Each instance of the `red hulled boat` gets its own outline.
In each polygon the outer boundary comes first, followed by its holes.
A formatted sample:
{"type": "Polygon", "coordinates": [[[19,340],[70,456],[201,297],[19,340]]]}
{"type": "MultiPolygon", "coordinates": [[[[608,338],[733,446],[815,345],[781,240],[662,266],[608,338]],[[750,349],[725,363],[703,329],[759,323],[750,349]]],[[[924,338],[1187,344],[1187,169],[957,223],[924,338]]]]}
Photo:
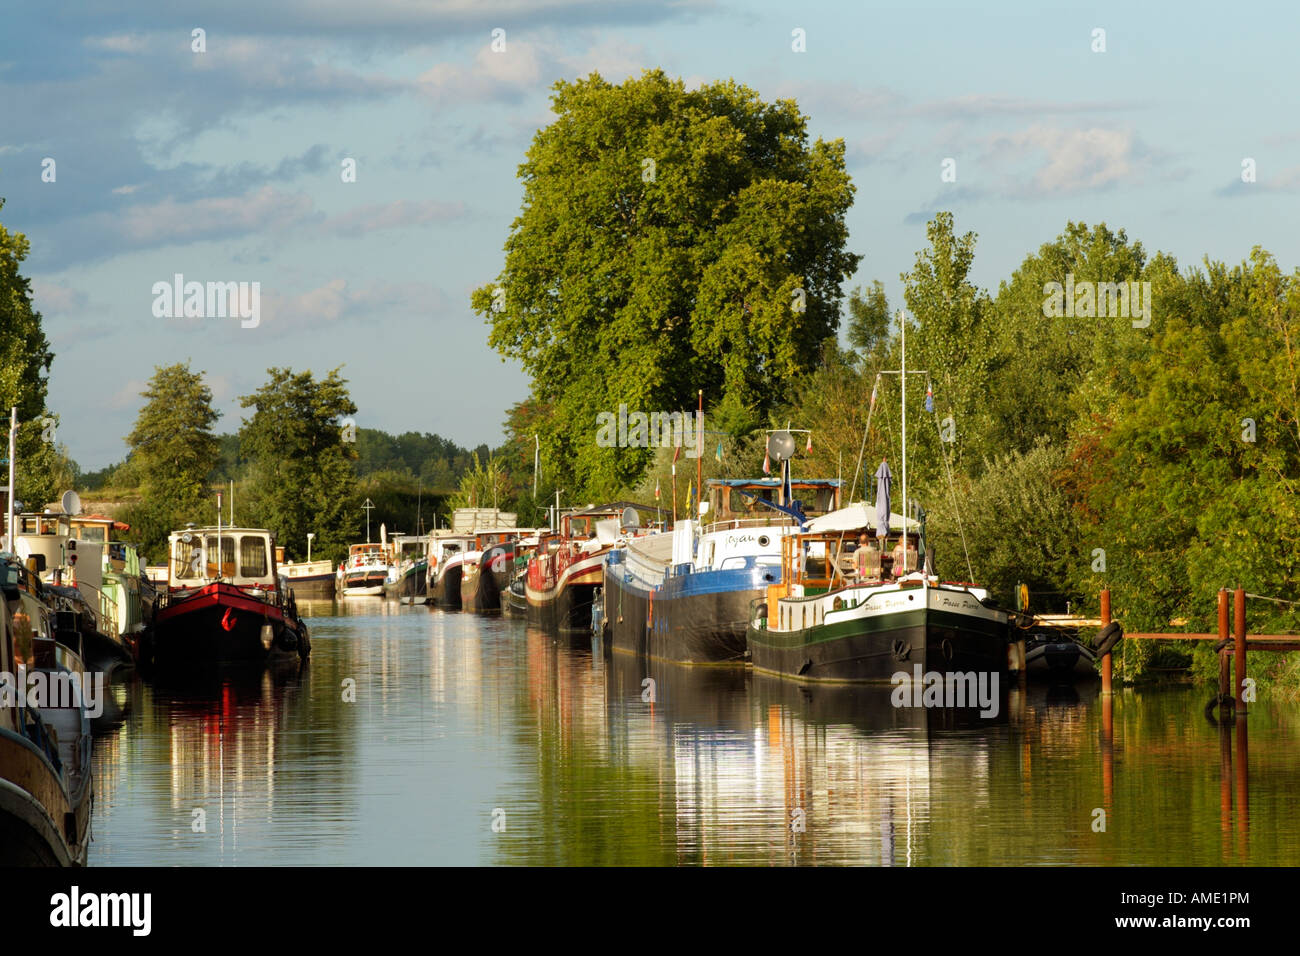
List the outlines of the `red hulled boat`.
{"type": "Polygon", "coordinates": [[[174,532],[169,538],[169,569],[167,593],[156,609],[153,630],[141,646],[142,663],[154,665],[255,663],[277,658],[307,657],[310,651],[310,634],[298,615],[293,592],[282,586],[277,574],[273,535],[264,529],[210,528],[174,532]]]}

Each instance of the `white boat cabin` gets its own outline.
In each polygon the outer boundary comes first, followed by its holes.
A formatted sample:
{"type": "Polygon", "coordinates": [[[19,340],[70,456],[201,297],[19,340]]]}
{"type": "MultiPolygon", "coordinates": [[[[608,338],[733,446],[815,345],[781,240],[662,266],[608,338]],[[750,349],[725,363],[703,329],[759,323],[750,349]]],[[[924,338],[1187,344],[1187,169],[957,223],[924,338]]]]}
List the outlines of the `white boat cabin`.
{"type": "Polygon", "coordinates": [[[193,589],[218,581],[242,587],[275,590],[277,583],[273,534],[264,529],[211,527],[174,532],[169,536],[169,567],[168,584],[171,589],[193,589]]]}

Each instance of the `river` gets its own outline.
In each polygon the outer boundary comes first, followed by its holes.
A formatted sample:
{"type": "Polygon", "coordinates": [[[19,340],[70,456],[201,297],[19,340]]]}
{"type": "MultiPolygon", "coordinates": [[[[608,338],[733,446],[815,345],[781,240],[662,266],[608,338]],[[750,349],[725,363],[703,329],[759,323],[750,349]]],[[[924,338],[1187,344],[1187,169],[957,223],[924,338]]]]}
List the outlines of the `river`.
{"type": "Polygon", "coordinates": [[[1097,688],[1009,690],[996,720],[892,706],[890,687],[808,688],[736,669],[683,668],[606,653],[588,636],[551,634],[515,620],[404,606],[378,599],[301,603],[313,631],[309,664],[175,685],[133,679],[117,684],[95,743],[96,800],[90,866],[413,864],[667,865],[1299,865],[1300,817],[1292,811],[1300,776],[1294,757],[1300,706],[1263,697],[1245,720],[1218,726],[1201,713],[1211,690],[1180,685],[1116,692],[1108,720],[1097,688]]]}

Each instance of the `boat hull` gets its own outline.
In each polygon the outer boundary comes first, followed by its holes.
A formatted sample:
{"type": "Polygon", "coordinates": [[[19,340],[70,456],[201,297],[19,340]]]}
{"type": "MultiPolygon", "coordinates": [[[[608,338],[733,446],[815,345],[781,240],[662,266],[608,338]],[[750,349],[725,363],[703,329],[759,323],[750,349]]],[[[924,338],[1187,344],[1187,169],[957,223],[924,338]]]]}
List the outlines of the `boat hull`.
{"type": "Polygon", "coordinates": [[[501,590],[501,609],[503,616],[509,617],[526,618],[528,613],[528,603],[522,580],[517,583],[512,582],[501,590]]]}
{"type": "Polygon", "coordinates": [[[92,800],[88,777],[81,793],[69,794],[52,766],[33,744],[12,732],[0,729],[0,866],[68,866],[85,864],[88,846],[92,800]]]}
{"type": "Polygon", "coordinates": [[[904,606],[865,616],[789,630],[777,630],[751,624],[747,636],[754,670],[808,682],[888,683],[900,672],[911,675],[918,664],[923,672],[958,673],[1001,673],[1006,671],[1008,628],[1006,620],[992,610],[986,614],[934,607],[921,588],[896,592],[899,603],[909,598],[919,605],[913,608],[904,606]]]}
{"type": "Polygon", "coordinates": [[[295,656],[306,657],[311,647],[306,629],[300,621],[287,619],[280,608],[250,596],[229,585],[214,584],[166,606],[158,612],[149,645],[150,663],[159,666],[203,664],[263,663],[270,658],[295,656]]]}
{"type": "Polygon", "coordinates": [[[461,608],[462,594],[461,586],[463,574],[463,563],[457,562],[447,566],[439,573],[433,589],[434,602],[437,606],[448,609],[457,609],[461,608]]]}
{"type": "Polygon", "coordinates": [[[300,597],[331,597],[337,589],[337,575],[331,571],[325,573],[292,577],[285,575],[281,576],[282,581],[300,597]]]}
{"type": "Polygon", "coordinates": [[[399,579],[386,585],[385,590],[386,596],[402,599],[424,597],[427,593],[428,564],[424,561],[420,561],[407,567],[399,579]]]}
{"type": "Polygon", "coordinates": [[[485,555],[482,561],[463,566],[460,589],[462,610],[479,613],[500,611],[500,591],[494,576],[489,569],[484,566],[487,560],[485,555]]]}
{"type": "Polygon", "coordinates": [[[1027,650],[1025,658],[1026,675],[1034,679],[1060,681],[1069,681],[1095,679],[1099,676],[1095,664],[1095,659],[1087,649],[1071,640],[1040,644],[1027,650]]]}
{"type": "Polygon", "coordinates": [[[590,631],[592,622],[592,607],[596,591],[603,582],[603,568],[606,550],[592,554],[581,554],[564,565],[558,576],[551,568],[541,570],[531,563],[525,591],[527,600],[529,620],[544,626],[573,631],[590,631]]]}
{"type": "Polygon", "coordinates": [[[342,595],[346,597],[365,596],[379,596],[383,595],[388,572],[386,568],[378,567],[371,567],[344,571],[341,589],[342,595]]]}
{"type": "Polygon", "coordinates": [[[662,585],[652,590],[624,573],[620,562],[616,558],[607,563],[605,577],[606,636],[612,650],[682,664],[744,664],[748,654],[747,637],[751,605],[763,596],[775,573],[771,567],[759,565],[735,569],[702,571],[666,577],[662,585]]]}

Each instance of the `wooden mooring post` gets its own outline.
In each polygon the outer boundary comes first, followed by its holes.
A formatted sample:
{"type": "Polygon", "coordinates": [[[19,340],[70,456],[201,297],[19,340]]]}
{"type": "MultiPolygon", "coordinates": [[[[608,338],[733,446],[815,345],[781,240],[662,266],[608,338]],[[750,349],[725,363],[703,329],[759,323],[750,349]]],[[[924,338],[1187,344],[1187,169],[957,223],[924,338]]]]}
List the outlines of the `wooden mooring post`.
{"type": "Polygon", "coordinates": [[[1219,646],[1219,702],[1221,703],[1231,696],[1230,689],[1230,663],[1228,651],[1229,641],[1228,604],[1229,596],[1226,588],[1221,588],[1218,593],[1218,632],[1220,641],[1219,646]]]}
{"type": "MultiPolygon", "coordinates": [[[[1245,613],[1247,595],[1244,588],[1238,587],[1232,591],[1233,616],[1231,633],[1229,629],[1229,590],[1221,589],[1218,593],[1218,632],[1213,634],[1170,632],[1125,633],[1126,640],[1216,641],[1219,649],[1219,696],[1211,705],[1232,707],[1238,717],[1245,717],[1248,705],[1247,697],[1248,681],[1246,654],[1248,650],[1280,652],[1300,651],[1300,634],[1248,634],[1245,613]]],[[[1109,694],[1111,687],[1110,654],[1105,654],[1101,662],[1102,693],[1109,694]]],[[[1111,621],[1109,588],[1100,591],[1101,619],[1103,626],[1111,621]]]]}
{"type": "MultiPolygon", "coordinates": [[[[1102,656],[1101,669],[1102,694],[1109,696],[1112,692],[1112,652],[1107,652],[1102,656]]],[[[1103,629],[1111,623],[1111,604],[1109,588],[1103,588],[1100,595],[1100,617],[1103,629]]]]}
{"type": "Polygon", "coordinates": [[[1237,587],[1234,594],[1234,672],[1235,690],[1234,694],[1236,713],[1239,718],[1245,715],[1247,704],[1244,697],[1246,685],[1247,655],[1247,647],[1245,605],[1245,592],[1243,588],[1237,587]]]}

